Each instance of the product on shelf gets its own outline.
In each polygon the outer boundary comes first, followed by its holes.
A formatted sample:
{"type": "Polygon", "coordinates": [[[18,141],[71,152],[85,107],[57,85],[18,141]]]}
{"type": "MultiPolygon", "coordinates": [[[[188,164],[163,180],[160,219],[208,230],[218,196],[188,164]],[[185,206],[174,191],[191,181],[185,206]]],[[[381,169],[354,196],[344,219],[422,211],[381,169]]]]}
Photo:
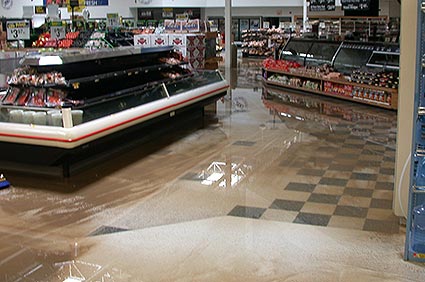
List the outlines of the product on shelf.
{"type": "Polygon", "coordinates": [[[40,35],[37,40],[32,43],[32,47],[39,47],[37,48],[45,47],[47,41],[49,41],[51,37],[50,34],[51,33],[44,33],[40,35]]]}
{"type": "Polygon", "coordinates": [[[399,80],[398,74],[396,72],[384,71],[376,71],[369,69],[362,69],[360,70],[353,70],[350,76],[352,82],[353,82],[381,87],[391,88],[395,89],[398,88],[399,80]]]}
{"type": "Polygon", "coordinates": [[[8,81],[9,84],[16,84],[32,86],[40,86],[52,84],[61,85],[65,85],[66,81],[62,74],[58,72],[36,73],[34,69],[29,68],[25,67],[23,68],[19,68],[15,69],[8,81]]]}
{"type": "Polygon", "coordinates": [[[349,97],[351,97],[352,96],[353,88],[351,85],[341,84],[325,81],[324,84],[323,90],[325,93],[342,96],[349,97]]]}
{"type": "Polygon", "coordinates": [[[301,67],[301,66],[299,63],[291,61],[285,60],[275,60],[271,58],[268,58],[263,61],[263,67],[267,69],[278,70],[288,72],[291,70],[289,69],[293,69],[301,67]]]}
{"type": "Polygon", "coordinates": [[[242,55],[246,57],[247,56],[253,56],[268,57],[272,55],[274,47],[283,44],[288,36],[284,30],[273,28],[275,29],[267,29],[245,30],[243,31],[241,37],[243,41],[242,48],[242,55]]]}
{"type": "Polygon", "coordinates": [[[79,48],[81,48],[85,46],[85,45],[88,41],[89,40],[92,33],[92,31],[80,31],[77,37],[74,41],[72,45],[72,47],[79,48]]]}
{"type": "Polygon", "coordinates": [[[28,106],[35,107],[41,107],[45,106],[45,90],[44,88],[40,88],[38,89],[34,89],[34,91],[33,91],[30,99],[27,104],[28,106]]]}
{"type": "Polygon", "coordinates": [[[10,88],[6,96],[4,98],[1,104],[10,105],[14,104],[14,103],[17,98],[19,94],[20,90],[19,88],[10,88]]]}
{"type": "Polygon", "coordinates": [[[370,89],[365,87],[353,87],[352,97],[355,99],[360,99],[365,100],[371,102],[383,104],[387,105],[391,105],[392,100],[392,96],[391,93],[389,93],[385,92],[387,91],[370,89]]]}

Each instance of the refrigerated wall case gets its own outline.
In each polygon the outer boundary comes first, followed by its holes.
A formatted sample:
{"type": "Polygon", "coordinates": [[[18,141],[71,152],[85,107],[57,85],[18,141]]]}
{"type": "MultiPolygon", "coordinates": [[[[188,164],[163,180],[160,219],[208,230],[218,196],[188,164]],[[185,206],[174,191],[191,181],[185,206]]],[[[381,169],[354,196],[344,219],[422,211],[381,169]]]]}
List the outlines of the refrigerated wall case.
{"type": "Polygon", "coordinates": [[[0,115],[0,144],[1,152],[0,163],[2,169],[31,167],[31,171],[60,173],[67,176],[93,154],[106,154],[115,142],[118,147],[123,147],[126,139],[134,139],[137,133],[150,126],[150,131],[144,132],[144,136],[154,135],[152,131],[160,130],[150,125],[167,119],[167,124],[172,126],[175,119],[185,114],[188,121],[193,117],[200,119],[203,115],[204,106],[213,103],[226,94],[228,87],[227,83],[218,71],[205,71],[193,70],[184,62],[179,61],[172,47],[146,48],[124,47],[115,49],[42,52],[27,53],[20,63],[21,67],[14,72],[9,81],[10,88],[1,94],[0,115]]]}
{"type": "Polygon", "coordinates": [[[414,121],[412,141],[411,165],[408,207],[407,215],[405,248],[404,259],[412,261],[425,262],[425,138],[424,134],[425,126],[425,70],[425,37],[424,33],[425,29],[425,1],[419,0],[418,5],[417,48],[416,49],[416,86],[414,96],[415,97],[413,117],[414,121]]]}
{"type": "Polygon", "coordinates": [[[293,70],[281,70],[263,67],[263,81],[267,86],[280,87],[303,91],[357,102],[388,109],[397,109],[398,95],[399,45],[395,44],[361,42],[316,40],[296,38],[291,38],[281,51],[280,59],[295,62],[305,67],[316,67],[326,65],[340,73],[343,77],[337,78],[329,78],[313,73],[304,73],[293,70]],[[298,86],[286,82],[291,79],[298,79],[298,86]],[[278,76],[284,79],[271,80],[270,78],[278,76]],[[381,75],[383,73],[391,73],[391,75],[381,75]]]}

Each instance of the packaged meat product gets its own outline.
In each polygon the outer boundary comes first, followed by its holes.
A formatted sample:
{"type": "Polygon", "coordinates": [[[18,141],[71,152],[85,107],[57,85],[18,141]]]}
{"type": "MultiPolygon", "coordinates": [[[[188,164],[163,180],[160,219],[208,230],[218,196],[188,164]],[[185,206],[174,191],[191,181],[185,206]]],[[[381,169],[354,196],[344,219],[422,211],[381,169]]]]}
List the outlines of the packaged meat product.
{"type": "Polygon", "coordinates": [[[25,88],[20,94],[18,98],[16,100],[14,104],[14,105],[21,106],[25,106],[30,97],[31,93],[31,89],[29,88],[25,88]]]}
{"type": "Polygon", "coordinates": [[[34,90],[29,101],[28,101],[27,105],[33,107],[44,107],[45,105],[45,91],[47,91],[43,88],[39,88],[41,89],[34,89],[34,90]]]}
{"type": "Polygon", "coordinates": [[[11,88],[6,96],[3,101],[3,104],[7,105],[11,105],[14,104],[15,101],[19,94],[20,90],[19,88],[11,88]]]}
{"type": "Polygon", "coordinates": [[[46,101],[46,105],[49,107],[56,107],[61,106],[63,98],[65,98],[66,95],[60,90],[53,89],[49,89],[48,93],[47,91],[46,101]]]}

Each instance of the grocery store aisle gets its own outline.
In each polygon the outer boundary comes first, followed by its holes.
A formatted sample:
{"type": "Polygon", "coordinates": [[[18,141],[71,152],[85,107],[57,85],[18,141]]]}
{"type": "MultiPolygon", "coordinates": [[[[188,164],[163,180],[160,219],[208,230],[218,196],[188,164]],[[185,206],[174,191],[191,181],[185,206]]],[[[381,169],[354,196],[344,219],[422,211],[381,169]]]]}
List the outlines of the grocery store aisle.
{"type": "Polygon", "coordinates": [[[199,130],[190,124],[173,130],[69,179],[53,179],[22,175],[7,175],[14,187],[0,192],[0,281],[295,281],[420,281],[425,274],[424,267],[402,261],[404,234],[391,210],[394,158],[396,113],[332,99],[261,88],[256,61],[251,61],[230,78],[235,88],[231,96],[217,102],[217,116],[207,116],[207,126],[199,130]],[[67,280],[71,272],[75,280],[67,280]]]}

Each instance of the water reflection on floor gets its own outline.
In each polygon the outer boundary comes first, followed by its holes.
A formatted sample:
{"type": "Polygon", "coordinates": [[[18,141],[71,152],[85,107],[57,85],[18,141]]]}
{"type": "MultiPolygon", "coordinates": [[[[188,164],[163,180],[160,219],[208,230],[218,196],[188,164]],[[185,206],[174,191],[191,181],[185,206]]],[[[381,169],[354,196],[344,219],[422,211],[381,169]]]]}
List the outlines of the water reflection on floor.
{"type": "Polygon", "coordinates": [[[167,134],[66,180],[17,175],[9,177],[14,187],[0,192],[0,281],[192,281],[195,276],[197,281],[268,281],[291,277],[295,269],[304,269],[305,276],[293,276],[295,281],[312,281],[308,273],[320,273],[323,281],[340,281],[338,277],[353,278],[360,273],[364,280],[373,277],[378,281],[414,280],[425,274],[423,270],[399,262],[403,235],[391,208],[393,196],[396,118],[395,112],[323,97],[263,88],[259,76],[258,61],[254,61],[231,76],[233,93],[217,102],[217,116],[207,115],[207,127],[198,130],[190,125],[172,130],[167,134]],[[318,248],[322,243],[332,254],[321,258],[319,252],[311,265],[300,264],[312,255],[305,247],[318,248]],[[321,273],[319,261],[333,264],[328,273],[321,273]],[[338,272],[349,264],[354,275],[338,272]],[[340,249],[343,240],[349,240],[353,246],[340,249]],[[378,266],[374,257],[384,257],[378,266]],[[387,267],[391,262],[392,270],[386,273],[387,267]],[[364,272],[373,264],[372,272],[364,272]],[[366,252],[377,252],[367,257],[366,252]],[[255,268],[250,263],[257,260],[255,268]]]}

